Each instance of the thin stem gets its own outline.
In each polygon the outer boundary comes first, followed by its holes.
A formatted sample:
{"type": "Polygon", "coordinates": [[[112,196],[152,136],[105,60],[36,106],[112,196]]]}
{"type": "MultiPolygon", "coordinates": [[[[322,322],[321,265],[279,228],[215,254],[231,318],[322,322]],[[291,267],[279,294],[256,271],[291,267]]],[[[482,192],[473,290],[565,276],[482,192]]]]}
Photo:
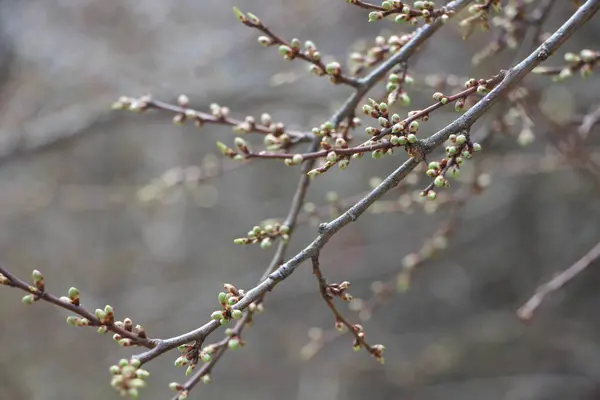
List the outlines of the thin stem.
{"type": "Polygon", "coordinates": [[[582,272],[600,258],[600,241],[585,255],[575,263],[549,281],[539,286],[535,293],[517,312],[518,317],[524,321],[528,321],[532,319],[536,310],[541,304],[547,295],[559,289],[582,272]]]}
{"type": "Polygon", "coordinates": [[[330,293],[330,286],[327,282],[320,269],[319,252],[317,252],[311,256],[313,273],[317,279],[321,296],[326,303],[336,319],[336,324],[341,324],[347,328],[351,332],[355,339],[355,346],[359,347],[363,347],[373,356],[377,359],[383,361],[382,352],[383,348],[380,346],[372,346],[368,344],[365,338],[365,334],[360,325],[356,325],[349,322],[337,309],[333,301],[333,297],[330,293]]]}

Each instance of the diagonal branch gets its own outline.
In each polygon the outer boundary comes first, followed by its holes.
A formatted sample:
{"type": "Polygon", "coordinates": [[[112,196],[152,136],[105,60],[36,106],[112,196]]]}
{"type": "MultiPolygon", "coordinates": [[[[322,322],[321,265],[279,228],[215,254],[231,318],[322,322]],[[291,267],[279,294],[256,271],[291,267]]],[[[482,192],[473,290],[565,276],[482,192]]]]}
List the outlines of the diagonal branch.
{"type": "Polygon", "coordinates": [[[134,332],[129,331],[113,321],[107,322],[102,322],[91,312],[86,309],[81,305],[70,302],[64,301],[40,288],[31,285],[17,277],[0,265],[0,285],[4,285],[20,289],[33,295],[36,300],[40,299],[83,317],[83,321],[81,326],[105,327],[105,329],[131,341],[131,344],[146,347],[152,349],[155,344],[153,340],[134,332]]]}
{"type": "MultiPolygon", "coordinates": [[[[531,54],[517,65],[507,71],[501,83],[462,116],[422,142],[428,153],[446,141],[449,136],[467,129],[489,110],[497,101],[524,78],[536,66],[546,59],[553,53],[600,9],[600,0],[588,0],[549,38],[531,54]]],[[[372,204],[397,185],[418,165],[419,161],[412,156],[393,172],[365,197],[336,219],[320,226],[320,235],[295,256],[280,266],[257,286],[247,291],[244,297],[231,308],[243,310],[292,274],[298,266],[322,249],[334,234],[350,223],[356,221],[372,204]]],[[[202,340],[219,326],[219,322],[211,321],[188,333],[172,338],[160,341],[154,349],[136,356],[141,362],[146,362],[171,349],[194,340],[202,340]]],[[[337,124],[352,110],[368,89],[362,85],[332,118],[337,124]]],[[[404,60],[393,57],[364,79],[365,82],[377,82],[376,75],[383,76],[387,68],[391,68],[393,64],[404,60]]],[[[420,35],[431,36],[432,32],[424,28],[413,39],[424,40],[420,35]]],[[[466,0],[452,3],[456,7],[466,5],[466,0]]],[[[410,48],[416,49],[417,44],[413,44],[410,48]]],[[[435,23],[428,27],[436,27],[435,23]]]]}
{"type": "MultiPolygon", "coordinates": [[[[376,83],[385,76],[388,71],[398,64],[407,61],[427,39],[443,25],[440,20],[417,30],[415,35],[393,56],[387,60],[365,77],[361,79],[358,87],[332,116],[329,121],[336,127],[346,118],[352,114],[361,100],[376,83]]],[[[153,350],[134,356],[143,363],[148,362],[161,354],[178,346],[197,340],[202,340],[219,327],[219,322],[213,320],[198,328],[181,335],[158,341],[157,345],[153,350]]],[[[244,309],[274,287],[276,283],[267,276],[262,278],[262,283],[247,293],[242,300],[238,303],[237,308],[244,309]],[[272,287],[264,286],[268,282],[272,287]],[[249,296],[251,291],[253,295],[251,299],[249,296]],[[244,299],[250,300],[245,303],[244,299]]],[[[468,4],[471,0],[456,0],[446,6],[448,10],[459,11],[468,4]]],[[[317,151],[320,141],[317,137],[311,147],[311,151],[317,151]]],[[[314,160],[307,160],[303,166],[303,175],[305,175],[307,165],[313,165],[314,160]]],[[[307,184],[307,177],[303,177],[300,185],[307,184]]],[[[296,202],[298,209],[302,206],[302,202],[296,202]]],[[[303,261],[311,255],[307,255],[298,262],[303,261]]],[[[284,260],[280,260],[278,265],[284,260]]]]}
{"type": "Polygon", "coordinates": [[[524,321],[528,321],[532,319],[536,310],[541,304],[546,296],[559,289],[586,269],[600,258],[600,241],[585,255],[575,263],[549,281],[539,286],[535,294],[516,312],[519,318],[524,321]]]}

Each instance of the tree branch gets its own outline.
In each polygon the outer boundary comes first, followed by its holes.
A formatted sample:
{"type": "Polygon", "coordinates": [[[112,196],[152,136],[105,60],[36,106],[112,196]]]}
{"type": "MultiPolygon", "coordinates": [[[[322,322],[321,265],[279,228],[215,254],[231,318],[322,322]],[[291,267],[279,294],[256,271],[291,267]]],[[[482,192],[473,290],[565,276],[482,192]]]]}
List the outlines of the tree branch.
{"type": "MultiPolygon", "coordinates": [[[[441,21],[435,21],[434,23],[420,28],[414,36],[393,56],[368,75],[360,80],[358,87],[332,116],[329,121],[336,127],[346,118],[353,113],[360,101],[375,84],[390,70],[397,64],[408,60],[429,37],[443,25],[441,21]]],[[[150,361],[161,354],[178,346],[197,340],[204,340],[208,335],[219,327],[220,323],[213,320],[198,328],[181,335],[167,339],[159,340],[156,347],[144,353],[134,356],[143,363],[150,361]]],[[[278,281],[268,278],[271,272],[263,278],[262,283],[250,291],[232,308],[237,309],[245,309],[253,302],[257,300],[273,288],[278,281]]],[[[446,5],[448,10],[459,11],[468,4],[471,0],[457,0],[446,5]]],[[[307,184],[306,167],[313,164],[315,160],[307,160],[303,166],[303,176],[299,186],[307,184]]],[[[301,262],[311,256],[303,252],[292,259],[301,262]]],[[[311,147],[311,151],[317,151],[321,138],[315,138],[311,147]]],[[[295,206],[300,209],[302,202],[298,201],[295,206]]],[[[295,195],[295,199],[300,197],[295,195]]]]}
{"type": "MultiPolygon", "coordinates": [[[[505,73],[504,80],[462,116],[424,141],[423,144],[428,152],[445,142],[451,134],[455,134],[469,128],[474,123],[485,113],[505,94],[534,68],[556,51],[569,37],[589,20],[600,9],[600,0],[588,0],[549,38],[529,56],[505,73]]],[[[418,165],[419,161],[412,156],[393,172],[365,197],[336,219],[320,226],[320,235],[295,256],[280,266],[258,285],[247,291],[245,296],[231,308],[243,310],[292,274],[299,265],[321,250],[334,234],[350,223],[357,220],[371,205],[399,183],[418,165]]],[[[141,362],[146,362],[171,349],[194,340],[202,340],[219,326],[219,321],[210,321],[201,327],[180,336],[160,341],[154,349],[136,356],[141,362]]],[[[339,122],[353,109],[368,89],[363,85],[348,99],[344,105],[331,119],[335,122],[339,122]]],[[[398,53],[365,78],[364,82],[374,82],[396,63],[404,60],[398,53]]],[[[424,28],[411,40],[412,46],[406,45],[402,50],[411,54],[418,47],[418,43],[431,35],[439,22],[424,28]]],[[[456,8],[466,5],[467,1],[457,1],[449,4],[456,8]]]]}
{"type": "Polygon", "coordinates": [[[524,321],[528,321],[532,319],[535,312],[547,295],[559,289],[600,258],[600,241],[585,255],[575,263],[549,281],[539,286],[535,293],[517,312],[518,317],[524,321]]]}

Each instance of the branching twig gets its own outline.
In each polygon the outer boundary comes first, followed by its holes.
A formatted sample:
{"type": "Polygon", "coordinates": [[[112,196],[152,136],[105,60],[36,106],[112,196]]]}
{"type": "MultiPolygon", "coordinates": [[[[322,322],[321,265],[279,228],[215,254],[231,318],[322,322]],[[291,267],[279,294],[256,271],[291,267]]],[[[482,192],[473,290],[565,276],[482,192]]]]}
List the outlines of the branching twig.
{"type": "Polygon", "coordinates": [[[384,362],[383,355],[384,347],[379,344],[370,346],[365,339],[365,333],[361,325],[350,323],[337,309],[333,301],[333,297],[342,297],[350,300],[345,291],[349,285],[348,281],[341,284],[328,284],[320,269],[319,256],[318,251],[311,256],[313,273],[317,279],[319,284],[319,290],[322,297],[335,317],[336,321],[335,323],[338,330],[343,329],[342,326],[348,329],[355,338],[353,346],[357,351],[362,347],[366,349],[372,356],[382,363],[384,362]]]}
{"type": "Polygon", "coordinates": [[[45,288],[44,279],[39,271],[34,271],[32,275],[35,285],[31,285],[17,277],[0,265],[0,285],[4,285],[22,290],[30,294],[23,298],[23,302],[28,303],[32,303],[39,300],[43,300],[47,302],[74,313],[84,318],[72,323],[77,326],[92,326],[102,328],[103,330],[110,331],[127,340],[121,344],[129,346],[134,345],[141,346],[152,349],[156,343],[151,339],[147,338],[145,332],[141,335],[137,332],[127,329],[120,324],[114,321],[114,319],[102,321],[93,313],[84,308],[79,302],[79,295],[77,290],[73,288],[70,291],[70,298],[59,298],[46,292],[45,288]]]}
{"type": "MultiPolygon", "coordinates": [[[[589,20],[600,9],[600,0],[588,0],[578,11],[535,51],[517,65],[507,71],[501,83],[462,116],[424,141],[423,143],[427,151],[431,151],[447,140],[450,135],[467,129],[492,107],[495,103],[536,66],[546,59],[564,43],[572,34],[589,20]]],[[[321,224],[319,236],[294,257],[280,266],[257,286],[247,291],[244,297],[231,308],[243,310],[292,274],[299,265],[325,246],[334,234],[350,223],[355,221],[377,200],[394,187],[418,165],[418,160],[411,157],[391,174],[377,187],[338,218],[328,223],[321,224]]],[[[202,340],[219,326],[219,322],[213,320],[194,330],[179,336],[159,341],[154,349],[136,356],[141,362],[146,362],[175,347],[196,340],[202,340]]],[[[342,108],[331,119],[338,123],[358,102],[367,89],[361,86],[346,102],[342,108]]],[[[364,79],[365,84],[376,82],[378,76],[383,76],[393,63],[398,62],[399,54],[408,55],[401,50],[364,79]]],[[[404,46],[404,52],[408,48],[416,48],[420,40],[424,40],[432,34],[435,23],[421,30],[421,35],[416,35],[412,46],[404,46]]],[[[451,4],[464,6],[467,1],[459,1],[451,4]]]]}

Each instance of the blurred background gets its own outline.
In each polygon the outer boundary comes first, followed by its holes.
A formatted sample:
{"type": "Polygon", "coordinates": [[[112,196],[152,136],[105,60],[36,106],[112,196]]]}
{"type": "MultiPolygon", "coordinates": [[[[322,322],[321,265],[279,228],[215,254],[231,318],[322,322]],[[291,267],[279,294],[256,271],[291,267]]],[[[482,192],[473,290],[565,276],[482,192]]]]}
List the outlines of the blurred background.
{"type": "MultiPolygon", "coordinates": [[[[380,34],[407,32],[393,22],[367,23],[367,12],[340,1],[248,1],[236,4],[231,0],[123,0],[116,2],[93,0],[0,0],[0,263],[27,280],[33,268],[43,271],[49,292],[61,296],[73,285],[81,290],[84,305],[91,309],[111,303],[118,315],[144,325],[151,337],[170,337],[202,325],[218,305],[216,297],[225,281],[244,289],[254,286],[274,251],[231,243],[265,218],[285,217],[297,182],[298,168],[283,168],[279,162],[256,162],[201,183],[193,190],[176,189],[156,201],[140,202],[139,190],[174,168],[193,166],[218,170],[215,141],[234,143],[230,127],[173,126],[167,113],[149,112],[143,115],[110,111],[110,104],[120,96],[150,95],[173,103],[180,93],[188,94],[192,106],[207,112],[212,101],[230,107],[234,118],[268,113],[291,128],[307,130],[325,121],[351,92],[307,73],[305,63],[283,61],[275,49],[264,49],[255,42],[258,33],[234,21],[232,5],[254,13],[283,38],[313,39],[321,51],[345,63],[349,49],[380,34]]],[[[409,291],[395,295],[364,324],[369,341],[386,345],[386,365],[380,365],[364,352],[353,353],[349,335],[330,341],[308,361],[301,357],[311,339],[334,328],[307,263],[268,296],[265,311],[245,333],[246,347],[226,354],[213,372],[213,383],[196,388],[189,398],[252,399],[378,399],[427,400],[450,399],[600,399],[600,268],[592,268],[546,300],[531,325],[521,323],[514,313],[542,283],[577,260],[600,240],[599,181],[553,156],[548,125],[535,126],[535,142],[522,149],[515,138],[498,135],[477,156],[490,184],[483,194],[467,202],[447,250],[415,269],[409,291]]],[[[118,399],[110,384],[109,366],[138,350],[123,349],[91,329],[68,327],[65,312],[47,304],[21,305],[19,291],[1,288],[0,299],[0,398],[22,400],[118,399]]],[[[351,281],[353,296],[369,299],[373,281],[394,281],[405,257],[420,248],[449,215],[416,205],[407,212],[367,215],[339,232],[322,253],[322,269],[331,282],[351,281]]],[[[510,51],[474,68],[469,58],[491,40],[492,34],[478,34],[463,42],[455,24],[448,25],[408,65],[415,77],[436,72],[486,78],[511,65],[516,54],[510,51]]],[[[371,178],[384,177],[406,158],[402,152],[379,161],[366,157],[341,172],[335,168],[312,182],[307,199],[324,206],[330,190],[343,199],[369,190],[371,178]]],[[[596,77],[584,81],[577,76],[563,84],[552,84],[549,78],[529,79],[549,113],[568,121],[598,106],[600,83],[596,77]]],[[[152,377],[141,395],[148,400],[170,398],[169,381],[184,382],[184,370],[173,367],[177,352],[170,352],[147,365],[152,377]]],[[[564,52],[598,48],[600,19],[596,16],[546,64],[561,65],[564,52]]],[[[316,237],[316,228],[304,222],[293,236],[288,258],[316,237]]],[[[573,10],[572,2],[556,2],[544,30],[558,27],[573,10]]],[[[420,129],[428,136],[457,116],[452,110],[441,109],[420,129]]],[[[415,108],[430,105],[432,89],[408,88],[415,108]]],[[[597,158],[600,147],[597,127],[586,139],[586,152],[597,158]]],[[[427,185],[422,171],[410,179],[416,191],[427,185]]],[[[341,309],[355,322],[359,317],[342,304],[341,309]]],[[[464,182],[468,181],[473,166],[465,165],[464,182]]],[[[558,128],[559,136],[573,133],[558,128]]],[[[385,198],[397,202],[398,193],[385,198]]],[[[221,339],[221,330],[209,338],[221,339]]]]}

